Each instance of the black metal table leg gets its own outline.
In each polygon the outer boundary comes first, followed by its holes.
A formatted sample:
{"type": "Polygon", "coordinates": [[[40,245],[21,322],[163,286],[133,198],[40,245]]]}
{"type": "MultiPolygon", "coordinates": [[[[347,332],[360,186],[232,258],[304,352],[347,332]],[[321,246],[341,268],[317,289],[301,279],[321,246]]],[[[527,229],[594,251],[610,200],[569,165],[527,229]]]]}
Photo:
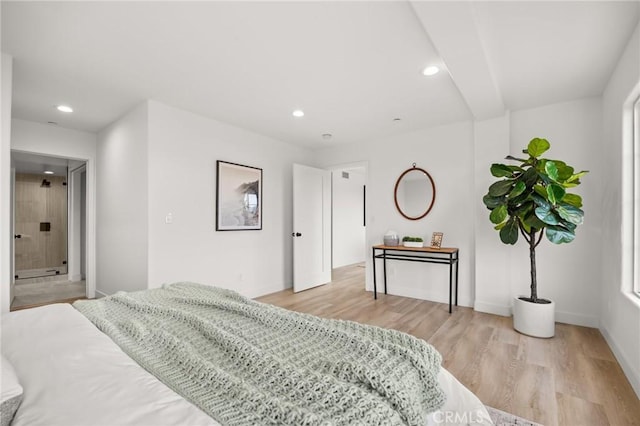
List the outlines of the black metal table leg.
{"type": "Polygon", "coordinates": [[[385,296],[387,293],[387,282],[386,263],[386,250],[383,249],[383,263],[384,281],[384,290],[385,296]]]}
{"type": "Polygon", "coordinates": [[[458,270],[459,262],[459,255],[460,254],[456,253],[456,258],[455,263],[456,261],[455,274],[455,305],[458,306],[458,291],[459,273],[459,268],[458,270]]]}
{"type": "Polygon", "coordinates": [[[375,248],[373,248],[372,251],[373,278],[374,294],[374,299],[377,299],[376,278],[376,266],[375,259],[376,261],[375,252],[375,248]]]}
{"type": "Polygon", "coordinates": [[[453,279],[453,275],[452,277],[453,271],[452,256],[450,253],[449,258],[449,267],[450,265],[449,272],[449,313],[452,313],[452,299],[453,279]]]}

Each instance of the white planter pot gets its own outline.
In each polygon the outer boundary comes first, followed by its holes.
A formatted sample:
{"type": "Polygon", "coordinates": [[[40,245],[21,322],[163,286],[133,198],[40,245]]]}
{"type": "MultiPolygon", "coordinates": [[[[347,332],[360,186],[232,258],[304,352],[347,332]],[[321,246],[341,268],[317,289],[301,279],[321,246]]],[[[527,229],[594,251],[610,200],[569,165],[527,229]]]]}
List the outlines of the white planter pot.
{"type": "Polygon", "coordinates": [[[515,330],[523,334],[535,337],[546,338],[554,337],[555,331],[555,304],[553,301],[547,304],[533,303],[521,300],[518,297],[514,298],[513,313],[513,325],[515,330]]]}
{"type": "Polygon", "coordinates": [[[419,242],[405,241],[404,243],[403,241],[403,246],[408,247],[416,247],[420,248],[423,247],[423,242],[419,242]]]}

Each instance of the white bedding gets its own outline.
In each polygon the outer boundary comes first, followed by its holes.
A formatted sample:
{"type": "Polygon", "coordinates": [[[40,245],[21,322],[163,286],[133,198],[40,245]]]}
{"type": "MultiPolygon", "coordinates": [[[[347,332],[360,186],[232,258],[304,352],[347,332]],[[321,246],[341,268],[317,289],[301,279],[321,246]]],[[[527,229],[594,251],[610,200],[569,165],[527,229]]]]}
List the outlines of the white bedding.
{"type": "MultiPolygon", "coordinates": [[[[15,416],[13,425],[107,426],[214,425],[218,423],[145,371],[87,319],[69,304],[56,304],[2,315],[2,353],[14,367],[24,391],[23,401],[15,416]]],[[[474,395],[443,368],[438,379],[448,398],[444,408],[430,416],[429,423],[434,425],[477,424],[491,424],[484,406],[474,395]]]]}

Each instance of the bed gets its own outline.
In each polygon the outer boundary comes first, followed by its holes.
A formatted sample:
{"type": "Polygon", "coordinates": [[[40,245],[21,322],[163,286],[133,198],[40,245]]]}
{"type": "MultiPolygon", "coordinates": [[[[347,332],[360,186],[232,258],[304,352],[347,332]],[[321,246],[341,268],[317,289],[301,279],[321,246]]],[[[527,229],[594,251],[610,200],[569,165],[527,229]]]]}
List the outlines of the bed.
{"type": "MultiPolygon", "coordinates": [[[[156,289],[143,292],[117,295],[107,298],[79,303],[75,307],[67,304],[56,304],[5,314],[2,318],[2,353],[4,362],[12,367],[22,389],[22,399],[11,424],[15,426],[30,425],[103,425],[107,426],[255,424],[280,423],[301,424],[282,417],[263,422],[258,420],[244,421],[232,416],[214,416],[225,420],[219,422],[212,417],[208,406],[200,401],[184,398],[185,391],[176,388],[175,382],[165,377],[158,378],[152,374],[158,361],[154,357],[149,366],[136,351],[127,346],[126,339],[136,340],[141,330],[162,330],[171,328],[149,319],[151,326],[143,324],[142,319],[153,318],[152,312],[165,296],[166,289],[156,289]],[[128,326],[133,334],[108,337],[109,328],[121,331],[118,320],[114,319],[111,297],[143,308],[128,326]]],[[[434,377],[445,402],[424,418],[426,424],[491,424],[488,413],[480,401],[443,368],[438,368],[434,377]]],[[[268,315],[292,315],[297,325],[302,321],[315,330],[328,321],[330,327],[357,329],[368,335],[381,333],[388,337],[415,340],[402,333],[337,320],[323,320],[309,315],[294,313],[247,299],[235,293],[217,289],[232,298],[233,306],[247,306],[251,309],[266,309],[268,315]]],[[[213,287],[179,283],[196,289],[197,296],[180,297],[201,312],[211,312],[211,307],[202,301],[201,293],[213,287]]],[[[186,316],[191,323],[196,318],[172,306],[162,310],[162,316],[186,316]]],[[[11,380],[3,368],[2,387],[6,388],[11,380]]],[[[350,392],[359,392],[365,385],[358,383],[350,392]]],[[[286,322],[278,322],[278,328],[287,329],[286,322]]],[[[309,420],[309,424],[333,424],[309,420]]],[[[401,385],[408,380],[406,375],[400,381],[401,385]]],[[[351,344],[363,346],[357,341],[351,344]]]]}

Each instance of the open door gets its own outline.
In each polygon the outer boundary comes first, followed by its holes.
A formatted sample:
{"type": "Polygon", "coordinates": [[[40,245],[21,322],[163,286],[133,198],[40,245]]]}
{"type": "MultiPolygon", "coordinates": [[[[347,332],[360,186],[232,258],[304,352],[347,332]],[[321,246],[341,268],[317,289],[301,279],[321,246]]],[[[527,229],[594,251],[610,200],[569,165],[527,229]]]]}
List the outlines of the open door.
{"type": "Polygon", "coordinates": [[[306,166],[293,164],[293,290],[297,292],[331,282],[331,172],[306,166]]]}

